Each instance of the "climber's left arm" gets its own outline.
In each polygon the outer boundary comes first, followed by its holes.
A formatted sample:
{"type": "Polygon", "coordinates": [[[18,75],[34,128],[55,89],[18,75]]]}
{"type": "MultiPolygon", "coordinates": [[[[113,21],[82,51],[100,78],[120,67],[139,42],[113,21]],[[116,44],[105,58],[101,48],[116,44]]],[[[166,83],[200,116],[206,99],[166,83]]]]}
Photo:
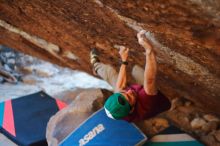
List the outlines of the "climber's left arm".
{"type": "MultiPolygon", "coordinates": [[[[120,67],[120,68],[116,84],[115,92],[119,92],[120,91],[126,87],[127,80],[126,73],[126,67],[127,65],[123,63],[122,63],[120,67]]],[[[128,61],[127,60],[129,49],[124,47],[120,47],[120,49],[119,53],[121,57],[121,61],[124,62],[128,61]]]]}

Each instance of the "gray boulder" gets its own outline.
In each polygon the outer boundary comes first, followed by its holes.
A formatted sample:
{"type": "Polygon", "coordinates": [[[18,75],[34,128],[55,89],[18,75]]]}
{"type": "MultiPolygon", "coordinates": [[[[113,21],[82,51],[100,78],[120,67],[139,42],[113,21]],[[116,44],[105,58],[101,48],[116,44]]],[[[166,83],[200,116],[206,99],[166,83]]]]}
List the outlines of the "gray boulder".
{"type": "Polygon", "coordinates": [[[56,146],[69,134],[75,129],[85,120],[93,113],[103,106],[104,98],[102,91],[99,89],[87,89],[78,94],[73,102],[68,105],[67,107],[60,111],[55,114],[49,121],[47,127],[46,136],[48,144],[48,146],[56,146]]]}

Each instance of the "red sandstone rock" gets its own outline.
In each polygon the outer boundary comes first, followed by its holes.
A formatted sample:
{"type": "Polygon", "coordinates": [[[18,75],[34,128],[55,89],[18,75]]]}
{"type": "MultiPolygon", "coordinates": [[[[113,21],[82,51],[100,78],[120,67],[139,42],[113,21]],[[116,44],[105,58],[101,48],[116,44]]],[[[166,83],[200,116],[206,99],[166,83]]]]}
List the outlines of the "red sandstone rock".
{"type": "Polygon", "coordinates": [[[164,94],[170,98],[183,97],[193,100],[196,105],[200,105],[204,110],[213,112],[219,115],[220,111],[219,105],[220,85],[220,63],[220,29],[219,10],[220,4],[218,0],[207,1],[203,0],[189,0],[185,1],[173,0],[143,1],[145,0],[135,1],[130,0],[126,1],[98,0],[90,1],[83,0],[79,1],[73,1],[69,0],[63,1],[35,1],[21,0],[17,1],[1,1],[0,6],[0,43],[32,55],[52,62],[61,65],[69,67],[73,69],[79,69],[91,73],[91,68],[89,64],[89,52],[91,47],[98,47],[100,54],[100,60],[118,67],[118,50],[113,47],[117,45],[124,45],[130,48],[129,66],[127,70],[131,71],[132,65],[137,64],[143,67],[145,63],[144,50],[137,44],[136,34],[141,28],[151,32],[159,43],[155,43],[157,47],[157,52],[159,65],[158,70],[158,86],[164,94]]]}

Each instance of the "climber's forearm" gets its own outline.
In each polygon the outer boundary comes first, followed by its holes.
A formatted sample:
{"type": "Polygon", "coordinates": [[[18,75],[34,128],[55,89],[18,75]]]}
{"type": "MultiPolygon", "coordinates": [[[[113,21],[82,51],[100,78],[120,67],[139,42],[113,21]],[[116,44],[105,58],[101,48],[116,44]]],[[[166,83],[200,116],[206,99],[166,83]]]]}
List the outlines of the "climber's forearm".
{"type": "Polygon", "coordinates": [[[115,92],[119,92],[120,91],[124,88],[125,88],[127,80],[126,75],[126,65],[122,64],[119,71],[118,78],[116,84],[115,92]]]}
{"type": "Polygon", "coordinates": [[[157,65],[155,53],[154,54],[153,50],[149,51],[150,50],[146,51],[146,62],[144,76],[144,86],[145,92],[149,95],[156,95],[157,93],[156,81],[157,69],[157,65]]]}

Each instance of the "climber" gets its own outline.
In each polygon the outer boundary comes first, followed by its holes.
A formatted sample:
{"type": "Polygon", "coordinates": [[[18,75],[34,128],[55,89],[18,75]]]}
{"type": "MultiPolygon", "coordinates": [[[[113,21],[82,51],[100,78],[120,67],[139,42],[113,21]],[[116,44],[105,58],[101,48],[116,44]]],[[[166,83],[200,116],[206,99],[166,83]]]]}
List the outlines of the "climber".
{"type": "Polygon", "coordinates": [[[160,113],[169,109],[171,105],[169,101],[161,92],[157,90],[156,84],[157,66],[156,58],[154,48],[150,41],[145,35],[146,31],[142,30],[137,35],[138,41],[141,46],[145,49],[146,55],[146,60],[145,71],[142,72],[144,78],[143,85],[138,84],[134,84],[127,86],[126,73],[126,67],[128,64],[127,60],[129,51],[129,49],[121,45],[119,53],[121,58],[121,64],[120,69],[118,74],[115,69],[111,66],[100,62],[97,51],[96,49],[92,49],[90,53],[90,61],[93,66],[93,70],[94,74],[100,77],[108,82],[112,86],[114,90],[114,94],[113,94],[105,101],[104,108],[106,112],[107,116],[113,119],[122,119],[130,122],[143,120],[154,116],[160,113]]]}

